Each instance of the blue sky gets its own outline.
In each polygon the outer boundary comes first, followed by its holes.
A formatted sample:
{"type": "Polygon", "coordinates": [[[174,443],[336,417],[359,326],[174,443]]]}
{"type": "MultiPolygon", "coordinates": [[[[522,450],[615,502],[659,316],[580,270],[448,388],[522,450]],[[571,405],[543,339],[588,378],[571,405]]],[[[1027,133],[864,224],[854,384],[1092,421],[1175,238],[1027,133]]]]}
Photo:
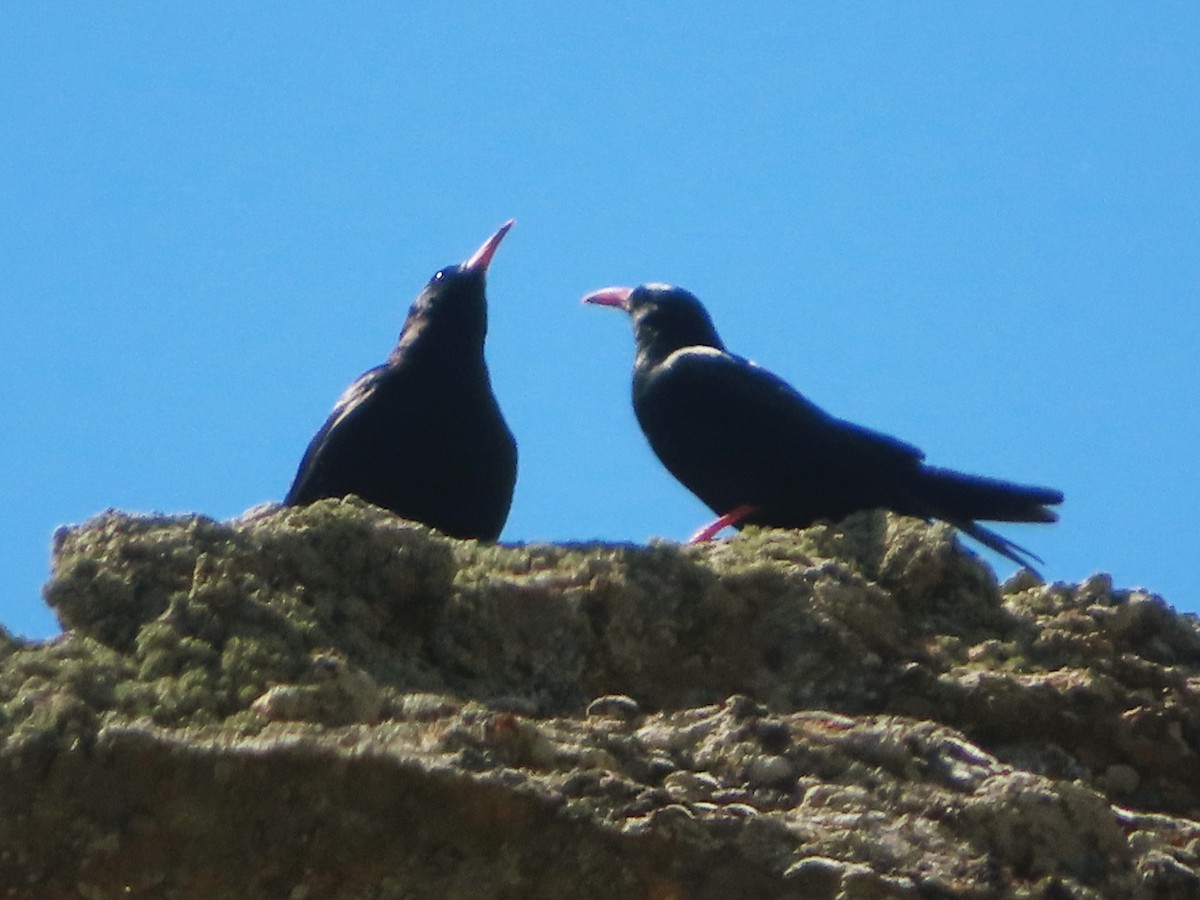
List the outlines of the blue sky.
{"type": "Polygon", "coordinates": [[[521,448],[520,477],[504,540],[684,539],[709,513],[661,469],[637,429],[628,400],[631,334],[620,314],[578,305],[583,292],[608,284],[660,280],[684,285],[706,302],[728,345],[778,372],[831,412],[919,444],[934,464],[1063,488],[1062,523],[1001,529],[1045,558],[1047,577],[1069,580],[1111,570],[1119,587],[1147,586],[1181,609],[1200,609],[1195,543],[1200,376],[1200,7],[1193,4],[753,4],[606,4],[582,14],[567,4],[25,4],[0,12],[0,391],[8,411],[0,447],[0,622],[19,633],[50,635],[56,624],[39,599],[53,529],[110,508],[229,516],[285,493],[305,445],[346,383],[387,355],[411,300],[436,268],[463,259],[509,216],[518,220],[491,266],[489,360],[497,393],[521,448]]]}

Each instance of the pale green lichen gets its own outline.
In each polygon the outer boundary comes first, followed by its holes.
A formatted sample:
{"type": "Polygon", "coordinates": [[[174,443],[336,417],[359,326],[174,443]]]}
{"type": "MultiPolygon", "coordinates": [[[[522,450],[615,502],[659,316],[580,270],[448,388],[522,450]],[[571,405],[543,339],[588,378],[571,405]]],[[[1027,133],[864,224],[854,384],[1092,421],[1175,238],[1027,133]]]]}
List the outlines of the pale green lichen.
{"type": "Polygon", "coordinates": [[[0,885],[17,897],[116,896],[129,889],[155,896],[557,896],[1040,897],[1056,883],[1063,896],[1152,897],[1200,888],[1200,764],[1200,628],[1152,595],[1118,591],[1101,575],[1073,587],[1020,576],[1003,585],[943,527],[873,512],[798,532],[750,529],[736,539],[701,546],[604,544],[501,546],[454,541],[353,499],[263,511],[226,524],[199,517],[133,517],[113,512],[59,534],[47,596],[69,633],[43,645],[0,639],[0,885]]]}

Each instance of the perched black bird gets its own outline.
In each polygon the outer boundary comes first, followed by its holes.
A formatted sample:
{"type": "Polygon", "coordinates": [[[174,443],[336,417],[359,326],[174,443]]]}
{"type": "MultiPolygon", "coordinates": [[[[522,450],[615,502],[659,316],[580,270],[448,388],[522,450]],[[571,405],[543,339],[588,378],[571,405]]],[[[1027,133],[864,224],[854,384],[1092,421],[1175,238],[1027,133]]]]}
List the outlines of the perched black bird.
{"type": "Polygon", "coordinates": [[[483,352],[487,325],[485,273],[498,246],[513,223],[510,219],[464,263],[438,270],[412,304],[396,345],[385,363],[364,373],[341,395],[331,414],[308,447],[284,503],[302,506],[321,498],[353,494],[406,518],[422,522],[454,537],[495,540],[503,528],[511,503],[517,468],[516,444],[493,394],[483,352]]]}
{"type": "Polygon", "coordinates": [[[861,509],[885,508],[911,516],[943,519],[1022,566],[1035,555],[980,525],[975,520],[1054,522],[1058,516],[1044,505],[1061,503],[1062,492],[925,466],[920,449],[886,435],[830,416],[777,376],[754,363],[727,351],[703,305],[689,291],[663,284],[646,284],[637,288],[609,287],[584,296],[584,302],[623,308],[631,316],[637,346],[633,374],[633,404],[640,426],[665,468],[721,517],[692,538],[705,541],[726,525],[754,524],[790,528],[805,527],[820,519],[835,521],[861,509]]]}

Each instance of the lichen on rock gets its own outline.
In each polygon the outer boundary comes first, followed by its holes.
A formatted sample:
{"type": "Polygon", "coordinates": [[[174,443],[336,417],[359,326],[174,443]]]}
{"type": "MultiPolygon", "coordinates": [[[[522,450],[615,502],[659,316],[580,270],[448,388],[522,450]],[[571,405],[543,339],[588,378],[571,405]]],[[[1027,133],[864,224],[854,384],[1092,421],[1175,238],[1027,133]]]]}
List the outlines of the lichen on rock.
{"type": "Polygon", "coordinates": [[[1044,584],[1024,573],[999,586],[989,568],[958,545],[952,529],[874,511],[799,531],[749,530],[733,540],[700,546],[587,544],[495,546],[455,541],[351,498],[261,511],[234,521],[108,513],[56,535],[53,572],[44,594],[67,631],[49,642],[23,643],[0,631],[0,886],[12,897],[645,897],[1200,897],[1200,627],[1150,593],[1117,590],[1105,575],[1074,585],[1044,584]]]}

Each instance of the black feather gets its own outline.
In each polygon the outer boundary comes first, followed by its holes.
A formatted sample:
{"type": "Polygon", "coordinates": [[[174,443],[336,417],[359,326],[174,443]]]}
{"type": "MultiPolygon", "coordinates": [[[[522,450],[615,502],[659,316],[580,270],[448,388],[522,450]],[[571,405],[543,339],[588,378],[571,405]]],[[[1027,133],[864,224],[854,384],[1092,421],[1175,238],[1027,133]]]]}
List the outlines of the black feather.
{"type": "Polygon", "coordinates": [[[1022,566],[1034,555],[976,523],[976,519],[1051,523],[1058,517],[1045,506],[1062,502],[1062,492],[925,466],[923,453],[913,445],[829,415],[773,373],[726,350],[705,309],[692,294],[677,287],[650,284],[635,289],[609,288],[587,296],[585,301],[626,308],[632,319],[637,347],[632,389],[635,414],[650,444],[668,471],[720,516],[744,506],[754,509],[735,524],[800,528],[821,520],[835,521],[862,509],[883,508],[918,517],[943,519],[1022,566]]]}
{"type": "Polygon", "coordinates": [[[487,326],[485,271],[497,245],[511,224],[506,224],[465,263],[438,271],[413,303],[397,343],[385,364],[365,372],[346,390],[306,450],[284,503],[299,506],[323,498],[353,494],[404,517],[427,524],[454,537],[495,540],[503,528],[511,503],[517,468],[516,446],[493,394],[483,352],[487,326]]]}

